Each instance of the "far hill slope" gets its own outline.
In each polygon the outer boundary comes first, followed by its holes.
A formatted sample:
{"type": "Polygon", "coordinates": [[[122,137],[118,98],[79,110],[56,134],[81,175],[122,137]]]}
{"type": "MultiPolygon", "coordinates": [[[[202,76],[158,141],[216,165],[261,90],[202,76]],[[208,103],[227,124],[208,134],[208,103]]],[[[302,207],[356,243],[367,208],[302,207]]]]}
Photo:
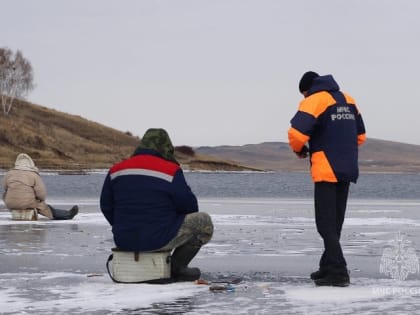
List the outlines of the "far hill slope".
{"type": "MultiPolygon", "coordinates": [[[[139,142],[140,138],[132,136],[129,132],[122,132],[83,118],[79,116],[68,114],[23,101],[16,101],[9,115],[0,114],[0,169],[7,169],[12,167],[18,153],[24,152],[32,157],[39,168],[48,169],[79,169],[108,168],[114,163],[130,156],[139,142]]],[[[176,150],[176,157],[185,168],[209,170],[241,170],[248,169],[234,162],[196,154],[191,150],[176,150]]]]}
{"type": "Polygon", "coordinates": [[[54,168],[59,167],[68,168],[105,167],[110,165],[112,161],[116,161],[129,154],[138,143],[138,139],[130,135],[82,118],[78,116],[66,114],[55,110],[21,101],[17,101],[9,115],[0,114],[1,133],[0,138],[0,168],[7,168],[11,166],[17,154],[21,152],[27,153],[35,160],[38,167],[43,168],[54,168]]]}
{"type": "MultiPolygon", "coordinates": [[[[64,113],[41,106],[22,101],[17,101],[9,115],[0,114],[0,169],[7,169],[13,166],[14,161],[18,153],[23,152],[28,153],[35,161],[38,167],[45,169],[79,169],[108,168],[114,163],[130,156],[140,139],[126,132],[116,130],[78,116],[64,113]]],[[[240,171],[241,170],[272,170],[299,171],[309,169],[309,161],[297,159],[290,149],[287,143],[277,142],[268,142],[264,143],[235,146],[198,147],[194,150],[187,146],[176,147],[176,156],[185,169],[240,171]]],[[[362,171],[401,172],[420,172],[420,146],[375,139],[370,139],[360,148],[360,165],[362,171]]]]}
{"type": "MultiPolygon", "coordinates": [[[[259,144],[251,144],[240,146],[228,146],[200,147],[196,148],[196,152],[225,159],[233,160],[247,166],[266,170],[283,171],[293,171],[308,170],[309,164],[307,159],[302,160],[297,159],[287,143],[281,142],[267,142],[259,144]]],[[[382,140],[368,138],[365,144],[360,147],[359,161],[361,171],[392,172],[420,172],[420,146],[382,140]]]]}

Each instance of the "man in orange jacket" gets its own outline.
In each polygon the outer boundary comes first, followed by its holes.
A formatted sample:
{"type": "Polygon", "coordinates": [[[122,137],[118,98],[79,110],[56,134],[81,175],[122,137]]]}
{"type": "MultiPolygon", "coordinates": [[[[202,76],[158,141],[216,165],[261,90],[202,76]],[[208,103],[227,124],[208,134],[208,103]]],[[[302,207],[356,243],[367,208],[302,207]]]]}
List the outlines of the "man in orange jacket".
{"type": "Polygon", "coordinates": [[[311,274],[311,278],[317,285],[348,286],[350,282],[347,266],[340,243],[340,236],[344,220],[350,182],[356,183],[359,174],[358,167],[358,148],[366,139],[364,123],[353,98],[347,94],[340,91],[339,86],[331,75],[321,76],[312,71],[308,71],[302,77],[299,83],[299,89],[304,98],[301,102],[297,112],[291,121],[291,126],[288,132],[289,145],[299,158],[306,158],[309,153],[310,158],[312,178],[314,182],[315,216],[317,230],[324,242],[324,250],[319,265],[319,270],[311,274]]]}

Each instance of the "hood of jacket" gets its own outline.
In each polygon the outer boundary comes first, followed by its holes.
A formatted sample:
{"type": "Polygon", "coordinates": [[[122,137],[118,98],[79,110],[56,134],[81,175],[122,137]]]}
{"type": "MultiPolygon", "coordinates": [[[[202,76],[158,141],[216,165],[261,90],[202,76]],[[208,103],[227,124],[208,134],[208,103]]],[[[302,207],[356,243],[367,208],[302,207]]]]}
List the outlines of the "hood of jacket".
{"type": "Polygon", "coordinates": [[[39,171],[35,164],[30,156],[24,153],[20,153],[17,157],[15,163],[14,169],[19,170],[24,170],[37,172],[39,171]]]}
{"type": "Polygon", "coordinates": [[[333,92],[334,91],[339,91],[339,86],[337,82],[335,80],[332,75],[326,75],[322,76],[319,76],[314,79],[310,88],[308,91],[308,95],[311,95],[318,92],[323,91],[333,92]]]}
{"type": "Polygon", "coordinates": [[[139,154],[142,150],[146,149],[148,150],[152,150],[156,152],[165,159],[179,164],[176,160],[174,154],[174,147],[166,130],[159,128],[152,128],[148,129],[142,138],[140,144],[136,149],[133,155],[139,154]]]}

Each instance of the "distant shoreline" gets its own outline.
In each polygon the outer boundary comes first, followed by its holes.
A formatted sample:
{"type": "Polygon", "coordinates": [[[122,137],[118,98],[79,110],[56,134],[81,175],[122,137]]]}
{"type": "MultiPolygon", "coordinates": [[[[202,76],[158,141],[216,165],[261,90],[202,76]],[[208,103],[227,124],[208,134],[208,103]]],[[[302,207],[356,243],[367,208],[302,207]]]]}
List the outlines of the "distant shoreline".
{"type": "MultiPolygon", "coordinates": [[[[245,170],[193,170],[183,169],[183,173],[251,173],[249,174],[256,173],[306,173],[310,175],[310,170],[263,170],[261,171],[245,170]]],[[[40,174],[61,175],[78,175],[101,174],[106,174],[110,169],[98,169],[40,169],[40,174]]],[[[411,171],[397,170],[393,171],[387,170],[383,171],[367,170],[361,170],[359,176],[363,176],[363,174],[407,174],[420,175],[420,171],[411,171]]],[[[4,175],[9,169],[0,169],[0,175],[4,175]]]]}

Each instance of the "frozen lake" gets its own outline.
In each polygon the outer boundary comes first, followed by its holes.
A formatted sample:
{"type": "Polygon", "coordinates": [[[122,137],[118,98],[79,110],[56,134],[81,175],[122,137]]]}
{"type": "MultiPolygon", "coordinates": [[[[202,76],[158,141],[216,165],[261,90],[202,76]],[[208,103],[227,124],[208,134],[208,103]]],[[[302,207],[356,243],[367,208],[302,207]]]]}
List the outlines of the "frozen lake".
{"type": "Polygon", "coordinates": [[[52,196],[52,204],[67,206],[78,202],[81,213],[72,221],[55,221],[41,220],[34,223],[11,221],[8,211],[0,210],[0,314],[296,314],[420,314],[420,273],[411,273],[402,282],[380,272],[381,258],[386,248],[400,231],[419,258],[420,246],[420,200],[388,199],[350,199],[342,237],[343,248],[351,273],[351,285],[346,288],[315,287],[309,279],[309,274],[316,269],[323,244],[314,227],[312,198],[266,198],[199,197],[200,210],[210,213],[214,221],[215,231],[213,240],[203,248],[191,264],[201,268],[205,279],[214,280],[237,276],[244,277],[233,292],[211,292],[208,286],[189,283],[178,283],[166,285],[131,284],[114,284],[106,274],[105,263],[113,244],[110,228],[98,209],[97,199],[92,197],[76,198],[70,194],[66,197],[52,196]]]}

